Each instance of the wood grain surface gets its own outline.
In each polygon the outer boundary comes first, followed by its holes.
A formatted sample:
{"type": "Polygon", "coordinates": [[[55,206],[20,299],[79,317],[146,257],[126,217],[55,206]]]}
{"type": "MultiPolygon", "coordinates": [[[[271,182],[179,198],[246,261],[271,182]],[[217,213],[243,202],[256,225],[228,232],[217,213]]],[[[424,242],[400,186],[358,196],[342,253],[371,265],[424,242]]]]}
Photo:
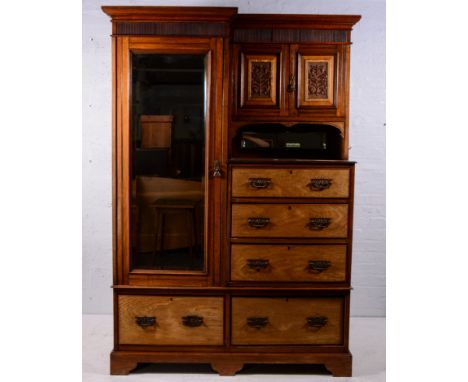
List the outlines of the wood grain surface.
{"type": "Polygon", "coordinates": [[[186,297],[164,296],[138,296],[120,295],[118,299],[119,329],[119,336],[120,344],[163,345],[223,345],[223,297],[186,297]],[[196,327],[187,327],[182,322],[182,316],[195,315],[203,317],[203,325],[196,327]],[[144,328],[136,324],[136,317],[155,317],[155,325],[144,328]]]}
{"type": "Polygon", "coordinates": [[[236,281],[281,281],[285,282],[312,281],[327,281],[334,282],[345,281],[346,277],[346,245],[273,245],[235,244],[231,246],[231,280],[236,281]],[[309,261],[329,261],[329,267],[321,272],[315,271],[309,267],[309,261]],[[263,269],[257,270],[249,266],[249,260],[254,260],[257,259],[268,260],[268,266],[263,269]]]}
{"type": "Polygon", "coordinates": [[[232,204],[232,237],[327,237],[342,238],[347,237],[348,217],[348,204],[239,204],[232,204]],[[311,230],[308,226],[310,218],[330,218],[330,226],[321,230],[311,230]],[[248,225],[248,219],[252,217],[265,217],[270,219],[269,223],[263,228],[254,228],[248,225]]]}
{"type": "Polygon", "coordinates": [[[342,326],[343,316],[343,300],[339,298],[261,298],[233,297],[232,302],[232,344],[237,345],[275,345],[298,344],[340,344],[343,340],[342,326]],[[327,322],[322,328],[311,328],[307,323],[307,317],[317,315],[327,317],[327,322]],[[268,323],[265,327],[257,329],[248,325],[246,320],[250,317],[268,317],[268,323]]]}
{"type": "Polygon", "coordinates": [[[232,197],[302,197],[325,198],[335,197],[338,198],[347,198],[349,195],[349,169],[339,169],[323,168],[325,169],[311,168],[307,169],[303,168],[293,169],[295,168],[251,168],[233,167],[232,172],[232,197]],[[312,179],[329,179],[331,183],[329,188],[321,190],[316,190],[308,186],[312,179]],[[266,178],[271,180],[270,184],[265,188],[256,188],[252,186],[250,180],[257,178],[266,178]]]}

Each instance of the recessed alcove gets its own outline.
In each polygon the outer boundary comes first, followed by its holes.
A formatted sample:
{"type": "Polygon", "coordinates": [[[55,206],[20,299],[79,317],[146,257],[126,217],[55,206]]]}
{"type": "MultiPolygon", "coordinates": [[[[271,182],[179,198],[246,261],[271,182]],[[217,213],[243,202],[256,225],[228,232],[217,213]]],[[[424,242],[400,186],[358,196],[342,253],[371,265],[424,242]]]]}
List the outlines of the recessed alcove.
{"type": "Polygon", "coordinates": [[[277,158],[300,159],[341,159],[343,140],[340,130],[333,126],[328,124],[319,124],[299,123],[289,126],[284,125],[280,123],[256,123],[245,125],[239,128],[232,140],[232,158],[277,158]]]}

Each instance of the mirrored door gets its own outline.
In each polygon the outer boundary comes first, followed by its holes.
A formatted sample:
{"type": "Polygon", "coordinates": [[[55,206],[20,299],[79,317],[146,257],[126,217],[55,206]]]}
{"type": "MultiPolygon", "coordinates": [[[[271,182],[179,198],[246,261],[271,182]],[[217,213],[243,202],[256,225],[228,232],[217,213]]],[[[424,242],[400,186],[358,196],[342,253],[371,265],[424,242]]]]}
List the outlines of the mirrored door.
{"type": "Polygon", "coordinates": [[[205,188],[206,176],[205,172],[206,102],[206,54],[178,54],[132,53],[131,58],[131,251],[131,269],[142,269],[203,271],[205,267],[204,222],[205,188]]]}

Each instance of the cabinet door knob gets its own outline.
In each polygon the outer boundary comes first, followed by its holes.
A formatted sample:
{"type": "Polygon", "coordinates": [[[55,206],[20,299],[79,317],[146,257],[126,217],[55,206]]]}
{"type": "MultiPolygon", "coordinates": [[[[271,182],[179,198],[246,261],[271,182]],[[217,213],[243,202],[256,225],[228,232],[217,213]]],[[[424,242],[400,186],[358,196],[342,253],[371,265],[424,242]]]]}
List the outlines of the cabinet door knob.
{"type": "Polygon", "coordinates": [[[202,325],[203,323],[203,317],[196,315],[189,315],[182,317],[182,321],[183,325],[190,327],[198,327],[202,325]]]}
{"type": "Polygon", "coordinates": [[[156,322],[156,317],[154,316],[136,316],[135,318],[135,322],[140,326],[143,328],[154,326],[156,322]]]}
{"type": "Polygon", "coordinates": [[[271,178],[249,178],[249,183],[252,188],[261,189],[268,188],[271,184],[271,178]]]}
{"type": "Polygon", "coordinates": [[[329,188],[332,184],[332,179],[329,179],[318,178],[314,179],[311,179],[309,184],[306,185],[313,191],[321,191],[329,188]]]}
{"type": "Polygon", "coordinates": [[[313,328],[320,328],[326,325],[328,321],[328,318],[324,316],[310,316],[306,318],[306,320],[308,325],[313,328]]]}
{"type": "Polygon", "coordinates": [[[287,87],[287,91],[290,93],[294,92],[296,89],[295,81],[295,77],[294,74],[290,74],[289,79],[288,85],[287,87]]]}
{"type": "Polygon", "coordinates": [[[247,320],[247,325],[254,328],[259,329],[266,327],[266,326],[269,322],[268,317],[248,317],[247,320]]]}
{"type": "Polygon", "coordinates": [[[307,225],[310,230],[322,230],[328,228],[331,223],[331,218],[323,217],[319,217],[321,218],[311,218],[310,217],[309,222],[307,225]]]}
{"type": "Polygon", "coordinates": [[[247,266],[251,269],[253,269],[257,271],[258,272],[262,269],[266,269],[269,265],[269,260],[267,259],[247,259],[247,266]]]}
{"type": "Polygon", "coordinates": [[[266,217],[249,217],[248,220],[248,225],[253,228],[262,228],[266,226],[270,223],[270,218],[266,217]]]}
{"type": "Polygon", "coordinates": [[[330,267],[331,266],[331,262],[330,261],[322,260],[310,260],[308,263],[308,268],[315,273],[320,273],[324,271],[330,267]]]}

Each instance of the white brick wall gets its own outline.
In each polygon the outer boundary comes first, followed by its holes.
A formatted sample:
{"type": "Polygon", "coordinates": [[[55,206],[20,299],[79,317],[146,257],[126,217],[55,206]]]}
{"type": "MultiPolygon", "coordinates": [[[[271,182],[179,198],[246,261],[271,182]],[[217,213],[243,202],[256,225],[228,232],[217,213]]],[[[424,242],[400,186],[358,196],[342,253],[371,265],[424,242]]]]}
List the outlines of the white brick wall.
{"type": "Polygon", "coordinates": [[[353,265],[353,286],[351,312],[352,316],[385,316],[385,2],[380,0],[349,1],[329,0],[239,0],[203,1],[183,0],[149,1],[83,0],[83,313],[112,313],[112,293],[110,287],[112,282],[111,173],[111,66],[111,24],[108,17],[100,10],[101,5],[172,5],[203,6],[238,6],[241,13],[301,13],[362,14],[362,19],[352,32],[350,131],[350,159],[358,162],[356,172],[353,265]]]}

